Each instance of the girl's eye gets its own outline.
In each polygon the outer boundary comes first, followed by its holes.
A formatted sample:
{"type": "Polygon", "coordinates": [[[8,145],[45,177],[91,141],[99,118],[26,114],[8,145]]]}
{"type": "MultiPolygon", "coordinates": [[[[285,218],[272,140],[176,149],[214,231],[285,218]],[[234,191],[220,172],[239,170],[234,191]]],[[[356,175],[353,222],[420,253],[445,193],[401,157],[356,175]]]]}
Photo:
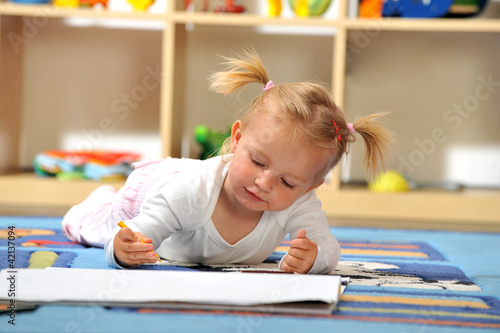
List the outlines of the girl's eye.
{"type": "Polygon", "coordinates": [[[256,165],[260,167],[262,167],[265,165],[263,164],[258,161],[254,159],[252,159],[252,162],[256,165]]]}
{"type": "Polygon", "coordinates": [[[285,186],[292,189],[295,187],[289,183],[283,178],[281,178],[282,181],[285,186]]]}

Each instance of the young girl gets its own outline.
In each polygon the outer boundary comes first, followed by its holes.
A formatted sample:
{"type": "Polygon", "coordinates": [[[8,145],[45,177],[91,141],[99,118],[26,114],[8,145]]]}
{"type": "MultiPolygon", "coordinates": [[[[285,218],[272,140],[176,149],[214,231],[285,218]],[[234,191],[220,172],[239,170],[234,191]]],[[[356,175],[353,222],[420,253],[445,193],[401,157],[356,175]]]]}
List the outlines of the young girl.
{"type": "Polygon", "coordinates": [[[240,263],[255,264],[263,261],[273,252],[288,232],[292,240],[288,251],[278,266],[284,271],[302,273],[331,273],[335,268],[340,258],[340,247],[330,231],[325,215],[313,190],[322,184],[326,175],[347,152],[349,143],[355,141],[355,133],[361,134],[366,146],[365,166],[373,175],[389,144],[389,133],[376,122],[377,114],[348,124],[327,91],[320,85],[309,83],[273,85],[256,51],[245,51],[234,58],[226,58],[227,71],[215,73],[211,78],[211,87],[214,91],[226,94],[237,90],[252,82],[264,85],[262,94],[255,99],[244,117],[233,124],[230,137],[224,146],[221,155],[204,161],[199,160],[167,158],[163,160],[138,163],[122,189],[117,193],[109,186],[98,188],[86,200],[69,211],[62,222],[65,234],[75,241],[96,246],[104,246],[108,265],[115,267],[132,267],[142,264],[156,262],[154,250],[160,257],[178,261],[212,264],[219,263],[240,263]],[[117,228],[118,221],[124,221],[129,227],[117,228]]]}

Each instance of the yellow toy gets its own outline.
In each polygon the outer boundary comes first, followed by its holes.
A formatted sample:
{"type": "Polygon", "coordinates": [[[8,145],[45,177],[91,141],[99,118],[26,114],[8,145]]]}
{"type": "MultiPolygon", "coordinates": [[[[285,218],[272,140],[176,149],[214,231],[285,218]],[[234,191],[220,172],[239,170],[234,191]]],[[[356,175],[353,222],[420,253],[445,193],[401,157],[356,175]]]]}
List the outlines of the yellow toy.
{"type": "Polygon", "coordinates": [[[389,170],[379,175],[375,181],[369,183],[369,189],[376,192],[383,192],[387,193],[392,192],[401,192],[410,190],[410,186],[406,178],[400,173],[393,170],[389,170]]]}
{"type": "Polygon", "coordinates": [[[309,5],[308,0],[296,0],[295,3],[294,10],[297,16],[302,17],[308,17],[309,15],[309,5]]]}
{"type": "Polygon", "coordinates": [[[75,8],[79,7],[79,0],[54,0],[54,6],[61,7],[66,7],[75,8]]]}
{"type": "Polygon", "coordinates": [[[154,0],[128,0],[128,1],[132,6],[136,12],[143,12],[147,10],[149,6],[151,6],[154,2],[154,0]]]}
{"type": "Polygon", "coordinates": [[[282,10],[282,7],[281,0],[268,0],[268,15],[272,17],[276,17],[280,15],[282,10]]]}
{"type": "Polygon", "coordinates": [[[97,4],[99,3],[105,8],[107,8],[107,4],[108,0],[54,0],[53,2],[54,6],[61,7],[77,8],[78,7],[93,7],[97,4]]]}
{"type": "Polygon", "coordinates": [[[324,14],[330,5],[331,0],[288,0],[291,7],[297,16],[300,17],[320,16],[324,14]]]}

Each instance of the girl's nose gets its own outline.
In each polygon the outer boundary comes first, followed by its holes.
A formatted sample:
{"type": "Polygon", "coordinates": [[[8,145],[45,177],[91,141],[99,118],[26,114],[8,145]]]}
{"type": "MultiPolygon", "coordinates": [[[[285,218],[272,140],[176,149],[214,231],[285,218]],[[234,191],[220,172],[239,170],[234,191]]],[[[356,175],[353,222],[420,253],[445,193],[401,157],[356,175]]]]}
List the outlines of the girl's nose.
{"type": "Polygon", "coordinates": [[[266,170],[265,170],[255,179],[255,183],[259,188],[261,191],[265,192],[269,192],[272,188],[272,179],[270,173],[266,170]]]}

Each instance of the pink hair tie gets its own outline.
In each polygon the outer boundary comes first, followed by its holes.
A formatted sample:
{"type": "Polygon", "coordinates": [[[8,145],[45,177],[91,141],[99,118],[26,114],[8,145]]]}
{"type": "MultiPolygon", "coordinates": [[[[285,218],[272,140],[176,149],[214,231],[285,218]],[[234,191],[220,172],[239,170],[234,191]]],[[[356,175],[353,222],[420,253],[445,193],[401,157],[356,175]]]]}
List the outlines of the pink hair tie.
{"type": "Polygon", "coordinates": [[[354,128],[352,123],[348,123],[347,126],[349,129],[351,133],[351,134],[355,134],[356,132],[354,128]]]}
{"type": "Polygon", "coordinates": [[[267,91],[274,87],[274,85],[273,80],[272,82],[271,80],[267,82],[263,89],[263,91],[267,91]]]}

